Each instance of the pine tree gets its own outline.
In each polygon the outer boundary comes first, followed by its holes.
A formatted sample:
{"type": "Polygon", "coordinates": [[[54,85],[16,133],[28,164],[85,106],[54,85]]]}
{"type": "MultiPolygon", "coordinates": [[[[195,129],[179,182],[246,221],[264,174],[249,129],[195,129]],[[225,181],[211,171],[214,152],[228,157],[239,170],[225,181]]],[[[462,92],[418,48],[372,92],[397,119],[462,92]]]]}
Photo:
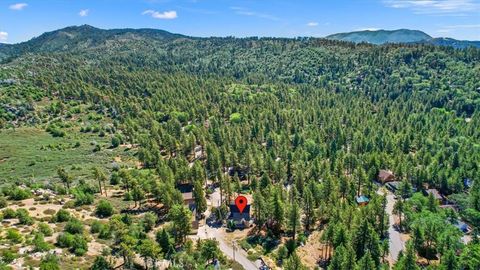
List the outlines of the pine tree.
{"type": "Polygon", "coordinates": [[[295,201],[294,200],[290,209],[289,218],[289,223],[290,231],[291,229],[293,235],[292,238],[292,239],[295,244],[297,230],[299,229],[300,223],[300,215],[301,215],[299,207],[297,202],[295,201]]]}
{"type": "Polygon", "coordinates": [[[207,202],[205,197],[205,193],[203,189],[203,186],[199,180],[198,180],[194,182],[193,196],[194,198],[196,207],[197,215],[202,215],[207,209],[207,202]]]}

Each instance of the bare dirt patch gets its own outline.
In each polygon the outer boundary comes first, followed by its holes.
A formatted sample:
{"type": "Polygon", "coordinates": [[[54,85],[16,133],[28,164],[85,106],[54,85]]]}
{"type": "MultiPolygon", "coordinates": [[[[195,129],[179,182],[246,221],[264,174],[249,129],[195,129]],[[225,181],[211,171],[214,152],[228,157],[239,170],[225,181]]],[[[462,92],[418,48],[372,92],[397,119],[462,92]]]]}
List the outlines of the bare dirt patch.
{"type": "Polygon", "coordinates": [[[305,245],[298,248],[297,252],[300,257],[302,262],[310,269],[317,267],[317,262],[324,253],[324,247],[321,243],[320,239],[323,232],[315,231],[308,237],[305,245]]]}

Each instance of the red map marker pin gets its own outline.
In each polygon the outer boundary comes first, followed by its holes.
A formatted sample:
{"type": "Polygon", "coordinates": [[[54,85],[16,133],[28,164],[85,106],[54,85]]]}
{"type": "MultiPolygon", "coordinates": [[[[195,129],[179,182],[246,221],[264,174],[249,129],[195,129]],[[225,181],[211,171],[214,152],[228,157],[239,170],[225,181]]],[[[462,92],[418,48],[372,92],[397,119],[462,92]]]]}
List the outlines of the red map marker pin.
{"type": "Polygon", "coordinates": [[[239,210],[240,213],[243,213],[243,211],[247,205],[247,198],[244,196],[238,196],[235,200],[235,204],[239,210]]]}

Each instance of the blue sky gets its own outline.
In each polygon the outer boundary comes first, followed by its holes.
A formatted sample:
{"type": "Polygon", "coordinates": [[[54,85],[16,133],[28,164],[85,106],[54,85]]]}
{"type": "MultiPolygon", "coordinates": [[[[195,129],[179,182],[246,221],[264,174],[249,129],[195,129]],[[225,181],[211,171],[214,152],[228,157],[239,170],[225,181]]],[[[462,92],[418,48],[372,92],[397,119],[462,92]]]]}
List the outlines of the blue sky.
{"type": "Polygon", "coordinates": [[[283,37],[312,36],[321,37],[334,33],[366,29],[394,29],[405,28],[422,30],[435,37],[444,36],[460,39],[480,40],[480,0],[294,0],[13,0],[0,0],[0,42],[15,43],[28,40],[45,32],[73,25],[89,24],[101,28],[155,28],[193,36],[270,36],[283,37]]]}

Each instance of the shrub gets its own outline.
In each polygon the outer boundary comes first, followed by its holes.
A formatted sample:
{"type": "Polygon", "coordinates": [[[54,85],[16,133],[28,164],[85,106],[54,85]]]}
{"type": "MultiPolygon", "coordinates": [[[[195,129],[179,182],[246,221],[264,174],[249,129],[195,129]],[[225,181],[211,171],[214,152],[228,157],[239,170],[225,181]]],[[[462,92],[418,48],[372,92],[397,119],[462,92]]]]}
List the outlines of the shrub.
{"type": "Polygon", "coordinates": [[[84,226],[80,220],[73,218],[68,221],[68,222],[65,227],[65,231],[71,234],[82,234],[84,229],[84,226]]]}
{"type": "Polygon", "coordinates": [[[44,240],[44,235],[41,233],[36,233],[32,242],[34,249],[35,252],[43,252],[47,251],[51,249],[51,245],[44,240]]]}
{"type": "Polygon", "coordinates": [[[32,225],[34,222],[33,218],[30,216],[28,211],[24,209],[19,209],[16,211],[16,215],[19,220],[19,223],[23,225],[32,225]]]}
{"type": "Polygon", "coordinates": [[[114,212],[114,210],[110,202],[109,202],[105,200],[101,200],[97,206],[97,207],[95,212],[98,217],[104,218],[112,216],[114,212]]]}
{"type": "Polygon", "coordinates": [[[116,172],[112,173],[112,174],[110,178],[110,184],[113,185],[118,185],[120,182],[120,178],[118,173],[116,172]]]}
{"type": "Polygon", "coordinates": [[[9,208],[7,208],[2,211],[4,219],[9,219],[16,218],[16,213],[13,209],[9,208]]]}
{"type": "Polygon", "coordinates": [[[103,229],[104,225],[103,223],[97,220],[94,220],[91,225],[90,228],[90,232],[93,234],[98,233],[103,229]]]}
{"type": "Polygon", "coordinates": [[[121,142],[121,141],[117,136],[113,136],[111,139],[111,143],[113,148],[115,148],[119,146],[121,142]]]}
{"type": "Polygon", "coordinates": [[[107,225],[103,225],[101,231],[100,229],[98,237],[105,240],[110,239],[112,236],[112,232],[110,226],[106,224],[107,225]]]}
{"type": "Polygon", "coordinates": [[[1,196],[0,199],[0,209],[7,207],[8,203],[5,197],[1,196]]]}
{"type": "Polygon", "coordinates": [[[230,115],[230,122],[233,123],[240,123],[242,120],[242,115],[239,113],[234,113],[230,115]]]}
{"type": "Polygon", "coordinates": [[[66,222],[70,220],[71,216],[69,212],[70,211],[68,211],[64,209],[60,209],[55,216],[55,221],[58,222],[66,222]]]}
{"type": "Polygon", "coordinates": [[[47,254],[41,261],[40,266],[40,270],[60,270],[60,268],[57,256],[53,254],[47,254]]]}
{"type": "Polygon", "coordinates": [[[83,192],[83,191],[78,190],[74,193],[75,201],[75,206],[89,205],[93,203],[94,200],[94,196],[92,194],[83,192]]]}
{"type": "Polygon", "coordinates": [[[32,193],[28,190],[17,187],[15,187],[11,192],[10,190],[9,196],[11,200],[22,200],[30,198],[32,195],[32,193]]]}
{"type": "Polygon", "coordinates": [[[10,264],[17,258],[17,254],[11,250],[7,249],[8,250],[3,250],[1,255],[3,263],[10,264]]]}
{"type": "Polygon", "coordinates": [[[7,230],[6,234],[6,238],[12,242],[10,243],[18,244],[16,243],[21,243],[23,240],[23,238],[21,234],[18,230],[11,228],[7,230]]]}
{"type": "Polygon", "coordinates": [[[89,269],[94,270],[108,270],[113,269],[112,265],[102,256],[97,256],[95,259],[93,264],[91,268],[89,269]]]}
{"type": "Polygon", "coordinates": [[[51,125],[47,127],[46,131],[50,133],[53,137],[62,137],[66,136],[66,132],[62,130],[58,127],[54,125],[51,125]]]}
{"type": "Polygon", "coordinates": [[[101,146],[98,144],[97,143],[94,147],[93,152],[97,152],[101,151],[101,146]]]}
{"type": "Polygon", "coordinates": [[[80,256],[84,255],[87,252],[88,248],[88,243],[85,238],[81,235],[75,235],[74,238],[73,244],[71,247],[71,253],[72,251],[75,255],[80,256]]]}
{"type": "Polygon", "coordinates": [[[72,246],[74,241],[74,238],[72,234],[68,233],[62,233],[57,236],[57,240],[56,241],[58,246],[62,248],[67,248],[72,246]]]}
{"type": "Polygon", "coordinates": [[[51,236],[53,235],[53,231],[49,225],[45,223],[42,222],[38,224],[38,231],[44,235],[45,236],[51,236]]]}

